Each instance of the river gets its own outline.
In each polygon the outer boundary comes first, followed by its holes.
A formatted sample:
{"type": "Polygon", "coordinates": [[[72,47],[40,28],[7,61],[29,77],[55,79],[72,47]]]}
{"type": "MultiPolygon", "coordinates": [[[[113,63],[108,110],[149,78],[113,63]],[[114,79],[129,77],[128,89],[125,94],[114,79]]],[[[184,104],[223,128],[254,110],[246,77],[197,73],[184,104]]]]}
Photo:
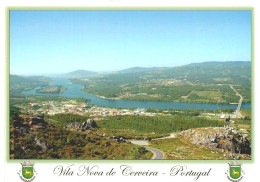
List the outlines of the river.
{"type": "MultiPolygon", "coordinates": [[[[104,99],[82,91],[83,85],[75,84],[71,84],[69,80],[64,78],[53,78],[54,81],[50,84],[53,85],[61,85],[67,89],[64,93],[60,94],[50,94],[36,93],[35,90],[39,88],[32,89],[34,90],[26,91],[22,92],[22,94],[29,95],[40,95],[59,96],[71,98],[75,98],[80,97],[84,98],[89,99],[92,101],[89,103],[98,106],[114,107],[121,108],[148,108],[169,109],[205,109],[214,110],[220,108],[232,108],[236,109],[238,105],[220,104],[214,104],[192,103],[170,102],[162,102],[142,101],[138,101],[118,100],[104,99]]],[[[247,109],[251,108],[251,104],[242,104],[242,108],[246,108],[247,109]]]]}

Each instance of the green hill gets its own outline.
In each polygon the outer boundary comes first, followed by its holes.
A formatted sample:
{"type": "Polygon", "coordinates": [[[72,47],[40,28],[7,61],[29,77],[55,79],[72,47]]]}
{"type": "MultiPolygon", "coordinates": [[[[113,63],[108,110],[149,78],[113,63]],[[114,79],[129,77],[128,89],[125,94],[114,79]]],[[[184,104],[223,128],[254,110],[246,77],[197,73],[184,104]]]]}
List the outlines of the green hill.
{"type": "Polygon", "coordinates": [[[73,71],[65,74],[62,76],[69,78],[82,78],[95,75],[96,74],[98,73],[96,73],[91,71],[83,70],[75,70],[77,71],[73,71]]]}
{"type": "Polygon", "coordinates": [[[153,71],[137,71],[139,68],[134,69],[138,72],[124,73],[114,73],[91,78],[88,81],[79,79],[72,80],[73,83],[78,83],[84,85],[84,91],[100,96],[103,96],[109,98],[117,98],[131,100],[160,101],[174,101],[185,102],[208,103],[227,103],[238,102],[239,98],[230,87],[230,83],[235,87],[244,98],[244,102],[251,102],[251,61],[231,61],[229,62],[215,62],[195,63],[183,66],[176,67],[169,69],[165,69],[153,71]]]}
{"type": "Polygon", "coordinates": [[[51,79],[47,77],[41,76],[30,76],[26,77],[14,75],[10,75],[10,93],[11,95],[15,95],[19,94],[23,91],[35,89],[33,88],[38,87],[40,86],[43,87],[49,85],[49,84],[51,81],[51,79]]]}

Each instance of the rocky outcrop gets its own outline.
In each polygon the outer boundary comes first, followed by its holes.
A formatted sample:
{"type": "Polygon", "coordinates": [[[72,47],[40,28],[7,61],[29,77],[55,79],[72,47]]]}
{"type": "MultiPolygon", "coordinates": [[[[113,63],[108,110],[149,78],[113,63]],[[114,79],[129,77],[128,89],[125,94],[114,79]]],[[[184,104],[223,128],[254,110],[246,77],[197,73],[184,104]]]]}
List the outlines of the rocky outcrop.
{"type": "Polygon", "coordinates": [[[48,149],[48,144],[42,141],[36,137],[35,139],[36,145],[40,147],[40,148],[44,150],[48,149]]]}
{"type": "Polygon", "coordinates": [[[244,136],[236,131],[234,128],[230,127],[217,127],[213,128],[205,128],[191,129],[184,131],[181,132],[176,136],[188,138],[189,139],[191,143],[198,145],[203,145],[215,148],[221,148],[223,152],[228,151],[234,153],[247,154],[251,155],[251,142],[244,136]]]}
{"type": "Polygon", "coordinates": [[[113,139],[115,141],[119,143],[126,142],[126,139],[124,137],[120,136],[111,136],[113,137],[109,137],[109,139],[113,139]]]}
{"type": "Polygon", "coordinates": [[[26,126],[19,127],[15,128],[18,129],[21,133],[28,134],[30,133],[30,130],[28,125],[26,126]]]}
{"type": "Polygon", "coordinates": [[[64,127],[66,129],[70,129],[70,130],[82,132],[86,130],[90,130],[89,129],[97,127],[97,126],[96,122],[92,119],[88,119],[85,123],[84,121],[83,124],[82,124],[78,122],[74,122],[64,127]]]}
{"type": "Polygon", "coordinates": [[[45,122],[45,121],[42,117],[38,116],[34,117],[30,117],[29,119],[29,123],[33,128],[38,129],[42,129],[47,127],[45,126],[49,123],[45,122]]]}
{"type": "Polygon", "coordinates": [[[93,128],[97,127],[97,126],[96,122],[92,119],[88,119],[87,121],[83,123],[83,126],[86,127],[93,128]]]}
{"type": "Polygon", "coordinates": [[[35,132],[32,130],[31,131],[31,127],[28,121],[28,118],[23,119],[25,118],[18,116],[20,115],[15,114],[13,121],[13,125],[16,130],[21,131],[19,132],[26,135],[31,134],[35,132]]]}
{"type": "Polygon", "coordinates": [[[64,127],[66,129],[67,129],[75,131],[83,131],[84,129],[83,125],[80,125],[82,124],[78,122],[74,122],[64,127]]]}
{"type": "Polygon", "coordinates": [[[20,148],[26,153],[30,152],[34,150],[35,150],[34,143],[36,146],[36,150],[40,150],[39,151],[48,149],[48,145],[47,143],[42,141],[36,137],[35,136],[36,132],[35,129],[41,129],[46,128],[48,124],[43,118],[43,117],[36,116],[32,117],[28,117],[26,116],[24,117],[16,115],[15,116],[13,120],[14,122],[14,126],[17,132],[16,133],[17,137],[23,137],[29,135],[33,136],[34,138],[34,142],[26,144],[20,148]]]}
{"type": "Polygon", "coordinates": [[[18,128],[23,127],[23,125],[24,119],[21,117],[16,113],[14,113],[13,120],[13,125],[16,129],[16,126],[18,128]]]}

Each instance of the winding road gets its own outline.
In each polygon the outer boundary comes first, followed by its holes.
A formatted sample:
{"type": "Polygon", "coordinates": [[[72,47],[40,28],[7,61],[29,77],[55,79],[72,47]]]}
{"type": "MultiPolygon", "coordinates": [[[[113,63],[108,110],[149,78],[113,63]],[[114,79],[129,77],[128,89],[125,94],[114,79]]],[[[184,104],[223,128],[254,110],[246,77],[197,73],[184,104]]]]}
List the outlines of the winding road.
{"type": "Polygon", "coordinates": [[[157,149],[149,147],[147,147],[149,144],[147,140],[131,140],[129,141],[133,144],[144,146],[145,146],[145,148],[153,153],[153,155],[152,159],[159,160],[163,159],[164,157],[164,153],[161,151],[157,149]]]}
{"type": "Polygon", "coordinates": [[[152,158],[152,159],[159,160],[163,159],[164,157],[164,156],[163,152],[157,149],[148,147],[144,147],[148,150],[150,151],[154,154],[152,158]]]}

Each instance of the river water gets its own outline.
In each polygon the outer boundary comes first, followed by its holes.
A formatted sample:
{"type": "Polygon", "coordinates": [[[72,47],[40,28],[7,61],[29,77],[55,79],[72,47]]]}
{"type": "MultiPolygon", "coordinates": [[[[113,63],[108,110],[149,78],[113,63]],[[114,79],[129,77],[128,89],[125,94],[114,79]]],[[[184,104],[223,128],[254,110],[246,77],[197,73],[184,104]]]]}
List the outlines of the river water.
{"type": "MultiPolygon", "coordinates": [[[[83,92],[82,91],[83,86],[78,84],[71,84],[69,80],[64,78],[53,78],[54,81],[50,84],[53,85],[61,85],[67,89],[64,93],[60,94],[47,94],[37,93],[35,92],[36,88],[32,90],[23,92],[22,93],[26,95],[40,95],[59,96],[71,98],[75,98],[80,97],[84,98],[89,99],[92,101],[89,103],[98,106],[114,107],[123,108],[148,108],[169,109],[205,109],[214,110],[220,108],[232,108],[236,109],[238,105],[220,104],[212,104],[192,103],[170,102],[161,102],[143,101],[139,101],[117,100],[105,99],[98,97],[97,97],[91,94],[83,92]]],[[[251,104],[243,104],[242,107],[247,109],[251,108],[251,104]]]]}

